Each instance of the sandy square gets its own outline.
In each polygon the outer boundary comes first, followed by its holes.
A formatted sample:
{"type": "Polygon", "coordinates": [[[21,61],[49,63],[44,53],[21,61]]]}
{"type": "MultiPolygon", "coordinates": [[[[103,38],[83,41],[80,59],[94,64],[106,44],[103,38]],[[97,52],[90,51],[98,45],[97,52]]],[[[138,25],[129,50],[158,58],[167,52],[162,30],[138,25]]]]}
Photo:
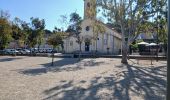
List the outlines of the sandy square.
{"type": "Polygon", "coordinates": [[[153,65],[150,65],[150,60],[142,60],[138,65],[136,60],[129,60],[129,65],[121,65],[121,59],[117,58],[96,58],[82,59],[79,61],[75,58],[55,58],[54,66],[50,66],[51,62],[51,58],[45,57],[24,57],[16,56],[18,57],[4,56],[0,56],[0,100],[165,100],[166,90],[166,81],[167,65],[166,61],[153,62],[153,65]]]}

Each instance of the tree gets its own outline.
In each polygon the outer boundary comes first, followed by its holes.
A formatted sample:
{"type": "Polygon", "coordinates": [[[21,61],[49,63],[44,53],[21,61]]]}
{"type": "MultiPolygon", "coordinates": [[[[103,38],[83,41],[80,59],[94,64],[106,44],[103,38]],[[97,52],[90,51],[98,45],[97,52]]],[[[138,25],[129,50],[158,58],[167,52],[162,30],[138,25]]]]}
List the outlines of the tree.
{"type": "MultiPolygon", "coordinates": [[[[129,44],[135,40],[138,35],[136,32],[137,32],[138,27],[140,27],[140,26],[144,20],[148,20],[148,19],[156,14],[160,9],[152,9],[152,5],[156,3],[154,2],[157,0],[97,0],[98,7],[99,6],[103,8],[103,15],[108,18],[113,22],[116,22],[119,26],[120,24],[122,35],[122,63],[127,64],[127,53],[129,44]]],[[[166,1],[164,0],[163,0],[164,2],[166,1]]]]}
{"type": "Polygon", "coordinates": [[[92,26],[93,27],[94,39],[96,42],[96,54],[97,52],[97,47],[98,43],[97,45],[98,41],[98,36],[101,32],[103,38],[104,36],[105,29],[104,26],[99,22],[101,21],[95,20],[94,21],[94,22],[92,26]]]}
{"type": "Polygon", "coordinates": [[[76,41],[79,45],[79,59],[80,61],[80,57],[82,50],[81,49],[82,41],[83,43],[83,38],[80,34],[82,29],[81,26],[82,19],[79,15],[79,13],[78,15],[75,11],[74,13],[71,13],[70,16],[70,22],[71,24],[66,31],[67,32],[73,33],[75,36],[77,40],[76,41]]]}
{"type": "Polygon", "coordinates": [[[69,19],[67,15],[67,14],[63,15],[60,15],[60,19],[58,19],[59,22],[62,26],[60,30],[64,31],[69,25],[69,19]]]}
{"type": "MultiPolygon", "coordinates": [[[[27,45],[31,46],[29,44],[29,39],[28,39],[32,31],[30,25],[29,27],[29,23],[27,23],[23,21],[22,20],[21,27],[23,35],[22,33],[22,39],[24,43],[24,47],[27,45]]],[[[31,42],[31,41],[30,40],[30,42],[31,42]]]]}
{"type": "Polygon", "coordinates": [[[44,33],[45,24],[45,20],[44,19],[40,20],[39,18],[33,18],[32,16],[31,20],[32,28],[32,33],[33,41],[34,41],[33,45],[38,44],[38,51],[39,49],[39,48],[42,43],[44,38],[44,35],[45,31],[44,33]]]}
{"type": "Polygon", "coordinates": [[[21,45],[22,44],[23,36],[23,35],[21,27],[21,20],[20,19],[16,17],[13,21],[12,24],[12,36],[15,42],[15,47],[16,49],[16,45],[21,45]]]}
{"type": "Polygon", "coordinates": [[[12,39],[11,35],[12,31],[10,23],[8,19],[9,18],[9,14],[7,12],[1,11],[0,12],[0,50],[5,49],[8,45],[11,39],[12,39]]]}
{"type": "Polygon", "coordinates": [[[50,37],[49,37],[47,42],[48,44],[53,46],[52,55],[52,61],[51,66],[55,65],[54,64],[53,61],[54,63],[54,49],[58,46],[63,44],[62,37],[62,33],[60,32],[57,32],[53,33],[54,34],[50,37]]]}

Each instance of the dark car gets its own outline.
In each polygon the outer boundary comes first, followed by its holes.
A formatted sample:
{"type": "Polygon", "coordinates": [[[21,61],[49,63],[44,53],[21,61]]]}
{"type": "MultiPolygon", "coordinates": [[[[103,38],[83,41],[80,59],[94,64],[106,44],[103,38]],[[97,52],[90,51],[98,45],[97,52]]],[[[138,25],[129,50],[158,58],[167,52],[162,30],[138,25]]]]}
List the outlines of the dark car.
{"type": "Polygon", "coordinates": [[[5,50],[0,50],[0,55],[1,55],[5,54],[5,50]]]}

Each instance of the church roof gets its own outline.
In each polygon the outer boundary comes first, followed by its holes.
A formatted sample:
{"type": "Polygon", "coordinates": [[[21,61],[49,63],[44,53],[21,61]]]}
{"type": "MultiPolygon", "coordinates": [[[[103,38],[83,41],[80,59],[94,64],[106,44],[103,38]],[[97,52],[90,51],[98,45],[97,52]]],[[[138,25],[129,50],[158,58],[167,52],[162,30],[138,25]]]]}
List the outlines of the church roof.
{"type": "Polygon", "coordinates": [[[115,33],[113,35],[118,38],[121,39],[122,39],[121,33],[117,32],[115,29],[110,27],[106,24],[100,21],[96,20],[97,21],[104,26],[109,29],[113,31],[115,33]]]}
{"type": "MultiPolygon", "coordinates": [[[[122,39],[121,33],[117,32],[115,29],[110,27],[106,24],[100,21],[93,19],[91,20],[97,21],[102,25],[107,28],[113,31],[111,34],[112,35],[118,38],[118,39],[122,39]]],[[[76,35],[75,34],[70,32],[71,33],[67,33],[66,38],[69,37],[73,37],[71,36],[75,37],[76,35]]]]}

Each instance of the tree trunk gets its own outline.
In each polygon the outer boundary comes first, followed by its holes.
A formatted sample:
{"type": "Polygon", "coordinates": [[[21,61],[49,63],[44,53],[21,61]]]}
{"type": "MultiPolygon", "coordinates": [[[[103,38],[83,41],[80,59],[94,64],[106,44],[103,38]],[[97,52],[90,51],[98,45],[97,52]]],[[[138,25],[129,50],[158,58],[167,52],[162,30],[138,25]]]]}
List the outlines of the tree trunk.
{"type": "Polygon", "coordinates": [[[81,50],[82,52],[81,47],[81,42],[79,45],[80,52],[79,50],[79,62],[81,58],[81,50]]]}
{"type": "Polygon", "coordinates": [[[18,43],[16,39],[15,42],[15,49],[14,56],[16,56],[16,47],[18,43]]]}
{"type": "Polygon", "coordinates": [[[128,50],[128,40],[125,39],[125,30],[124,23],[121,23],[122,39],[122,58],[121,63],[126,64],[128,64],[127,58],[128,50]]]}
{"type": "Polygon", "coordinates": [[[53,47],[52,56],[52,61],[51,66],[55,65],[54,64],[54,49],[53,47]]]}
{"type": "Polygon", "coordinates": [[[95,54],[97,54],[97,43],[98,39],[96,39],[96,49],[95,54]]]}
{"type": "Polygon", "coordinates": [[[41,52],[39,51],[40,45],[41,44],[38,44],[38,52],[41,52]]]}
{"type": "Polygon", "coordinates": [[[128,48],[128,43],[124,41],[124,43],[122,45],[122,58],[121,63],[126,64],[128,64],[127,60],[128,48]]]}
{"type": "Polygon", "coordinates": [[[104,53],[104,34],[102,34],[102,50],[104,53]]]}

